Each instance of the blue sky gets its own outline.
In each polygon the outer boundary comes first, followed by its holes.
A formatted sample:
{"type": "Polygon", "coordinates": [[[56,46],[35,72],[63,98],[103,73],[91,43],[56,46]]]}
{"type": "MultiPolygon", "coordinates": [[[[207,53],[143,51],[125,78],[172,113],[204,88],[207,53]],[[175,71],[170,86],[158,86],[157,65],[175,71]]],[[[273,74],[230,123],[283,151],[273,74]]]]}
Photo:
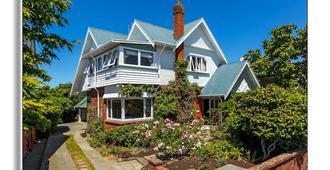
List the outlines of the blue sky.
{"type": "MultiPolygon", "coordinates": [[[[269,38],[269,32],[277,26],[285,24],[296,24],[301,29],[307,22],[307,2],[304,0],[234,0],[230,1],[226,0],[181,0],[185,8],[185,23],[203,17],[207,23],[218,42],[229,62],[237,61],[250,49],[262,48],[262,40],[269,38]]],[[[64,50],[57,52],[59,60],[54,60],[50,66],[44,66],[48,73],[53,79],[49,82],[50,86],[55,86],[60,83],[73,82],[74,76],[79,59],[81,50],[88,26],[105,29],[121,33],[128,34],[129,28],[134,19],[137,19],[172,29],[173,23],[172,8],[176,0],[101,0],[85,1],[73,0],[71,9],[65,14],[70,23],[61,29],[55,28],[50,30],[70,40],[80,40],[81,44],[74,45],[73,51],[64,50]]]]}

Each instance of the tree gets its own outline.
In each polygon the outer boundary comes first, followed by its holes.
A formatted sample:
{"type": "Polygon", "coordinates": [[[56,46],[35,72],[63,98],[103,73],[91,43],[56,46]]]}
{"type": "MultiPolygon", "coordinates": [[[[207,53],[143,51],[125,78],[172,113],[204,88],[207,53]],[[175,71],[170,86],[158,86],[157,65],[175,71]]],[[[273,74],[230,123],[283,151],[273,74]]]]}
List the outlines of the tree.
{"type": "Polygon", "coordinates": [[[260,49],[253,50],[249,50],[248,53],[243,56],[244,59],[249,61],[256,74],[259,79],[264,80],[270,83],[274,83],[280,86],[285,87],[297,87],[307,88],[307,25],[302,29],[297,29],[296,25],[291,24],[289,25],[284,25],[276,28],[271,31],[271,39],[263,41],[263,46],[264,54],[262,54],[260,49]]]}
{"type": "Polygon", "coordinates": [[[62,27],[69,22],[67,20],[63,15],[69,8],[72,2],[68,0],[61,1],[55,0],[44,1],[30,0],[24,0],[23,3],[23,60],[23,121],[24,129],[28,129],[29,127],[33,126],[42,131],[45,131],[51,127],[51,121],[46,117],[55,112],[57,108],[53,107],[52,103],[37,95],[41,95],[40,91],[47,89],[45,82],[49,81],[51,78],[40,66],[43,64],[51,64],[52,60],[58,58],[54,51],[63,49],[64,48],[72,49],[72,44],[67,40],[49,31],[54,26],[62,27]]]}
{"type": "Polygon", "coordinates": [[[223,105],[220,106],[222,111],[226,116],[224,123],[224,127],[229,133],[232,138],[240,141],[250,150],[255,154],[262,155],[261,158],[254,160],[267,159],[275,151],[279,152],[298,149],[306,146],[307,142],[307,100],[306,91],[299,89],[285,89],[281,87],[273,85],[270,85],[266,87],[252,90],[245,93],[237,94],[232,95],[229,100],[225,101],[223,105]]]}

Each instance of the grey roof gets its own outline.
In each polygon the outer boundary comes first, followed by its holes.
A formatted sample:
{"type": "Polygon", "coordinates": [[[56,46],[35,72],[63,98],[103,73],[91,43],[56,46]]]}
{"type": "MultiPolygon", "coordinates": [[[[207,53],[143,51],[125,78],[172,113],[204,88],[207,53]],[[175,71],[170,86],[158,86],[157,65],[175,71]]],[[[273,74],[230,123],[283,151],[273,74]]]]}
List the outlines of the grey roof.
{"type": "MultiPolygon", "coordinates": [[[[170,29],[163,27],[155,25],[142,21],[138,20],[134,21],[139,24],[149,37],[153,41],[158,41],[174,45],[178,42],[173,38],[173,33],[172,29],[170,29]]],[[[92,35],[96,42],[97,46],[100,46],[112,40],[126,40],[128,36],[120,33],[117,33],[106,30],[90,27],[89,28],[89,29],[92,35]]],[[[185,35],[191,31],[199,22],[202,18],[195,20],[186,24],[185,25],[184,27],[185,35]]],[[[183,38],[184,36],[180,37],[183,38]]]]}
{"type": "Polygon", "coordinates": [[[228,91],[232,89],[231,88],[237,79],[245,65],[246,65],[246,61],[242,61],[240,62],[236,62],[219,66],[202,90],[200,96],[223,96],[226,98],[228,91]]]}
{"type": "Polygon", "coordinates": [[[81,101],[74,106],[74,110],[76,108],[87,108],[87,97],[84,97],[81,101]]]}
{"type": "Polygon", "coordinates": [[[100,46],[112,40],[116,40],[120,39],[121,40],[125,40],[127,37],[128,36],[120,33],[117,33],[106,30],[90,27],[89,28],[89,29],[96,42],[97,46],[100,46]]]}
{"type": "MultiPolygon", "coordinates": [[[[137,20],[135,20],[150,37],[152,41],[157,41],[164,42],[170,44],[176,44],[177,42],[173,37],[173,30],[159,26],[148,23],[143,21],[137,20]]],[[[202,18],[195,20],[186,24],[185,23],[184,29],[185,35],[191,31],[199,22],[202,18]]],[[[183,35],[182,38],[184,37],[183,35]]]]}

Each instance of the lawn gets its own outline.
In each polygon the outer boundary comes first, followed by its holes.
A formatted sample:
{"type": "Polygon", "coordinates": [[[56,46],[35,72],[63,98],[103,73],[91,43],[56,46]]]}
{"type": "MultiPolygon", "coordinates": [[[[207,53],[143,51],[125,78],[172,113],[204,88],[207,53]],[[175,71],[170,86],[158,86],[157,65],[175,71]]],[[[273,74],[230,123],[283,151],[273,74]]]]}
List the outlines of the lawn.
{"type": "Polygon", "coordinates": [[[88,159],[79,146],[74,139],[72,135],[68,135],[68,138],[65,143],[68,150],[74,162],[75,166],[79,169],[83,168],[87,168],[89,170],[95,170],[95,169],[93,165],[89,159],[88,159]]]}

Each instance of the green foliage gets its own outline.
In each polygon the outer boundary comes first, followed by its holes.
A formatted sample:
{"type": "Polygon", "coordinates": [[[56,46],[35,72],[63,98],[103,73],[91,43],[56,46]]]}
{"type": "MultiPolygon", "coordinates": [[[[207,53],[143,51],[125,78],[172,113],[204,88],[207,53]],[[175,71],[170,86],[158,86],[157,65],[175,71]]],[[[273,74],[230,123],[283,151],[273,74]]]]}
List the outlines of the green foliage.
{"type": "Polygon", "coordinates": [[[247,148],[252,148],[252,153],[262,151],[264,160],[265,159],[270,156],[271,152],[276,150],[279,151],[295,150],[306,146],[307,138],[307,99],[306,92],[300,89],[286,89],[273,85],[271,85],[264,88],[260,88],[248,91],[248,92],[231,96],[229,100],[225,101],[221,108],[227,116],[225,119],[224,125],[233,138],[237,139],[244,143],[247,148]]]}
{"type": "Polygon", "coordinates": [[[197,95],[201,92],[201,87],[199,87],[197,83],[190,83],[187,77],[187,71],[188,61],[177,61],[175,66],[176,72],[176,81],[171,81],[168,85],[161,87],[159,91],[156,94],[154,108],[154,113],[155,117],[164,118],[169,117],[174,118],[181,123],[188,122],[191,117],[194,111],[193,104],[197,99],[197,95]]]}
{"type": "Polygon", "coordinates": [[[156,87],[155,89],[154,85],[144,85],[143,87],[143,91],[146,92],[151,93],[155,93],[156,91],[156,87]]]}
{"type": "Polygon", "coordinates": [[[141,85],[137,85],[127,84],[128,85],[123,85],[120,89],[119,91],[120,95],[125,96],[131,96],[138,97],[142,96],[143,92],[142,86],[141,85]]]}
{"type": "Polygon", "coordinates": [[[226,140],[220,140],[218,141],[217,141],[204,145],[195,151],[195,154],[204,158],[211,158],[209,157],[217,158],[234,159],[238,159],[238,160],[242,159],[242,156],[243,148],[236,147],[226,140]]]}
{"type": "Polygon", "coordinates": [[[297,87],[297,86],[305,88],[307,87],[307,25],[302,29],[297,29],[296,25],[291,24],[289,25],[284,25],[276,28],[271,31],[271,38],[268,40],[264,40],[263,47],[265,54],[261,54],[260,49],[253,50],[249,50],[248,53],[243,56],[245,59],[251,62],[251,65],[258,78],[262,80],[270,83],[274,83],[280,86],[285,87],[297,87]]]}
{"type": "Polygon", "coordinates": [[[174,118],[176,115],[178,111],[179,99],[177,95],[176,94],[176,90],[174,82],[170,82],[169,85],[161,87],[160,90],[157,91],[155,96],[154,109],[154,117],[159,118],[163,118],[170,117],[174,118]]]}
{"type": "Polygon", "coordinates": [[[94,122],[95,124],[88,125],[87,131],[90,135],[89,141],[91,146],[100,148],[101,147],[107,146],[111,147],[115,146],[133,148],[152,148],[152,147],[156,150],[160,151],[159,157],[165,159],[184,155],[194,148],[198,148],[202,144],[202,140],[200,136],[196,135],[200,130],[200,121],[195,120],[189,124],[179,124],[167,119],[163,120],[161,119],[158,121],[154,121],[154,122],[125,125],[114,129],[104,130],[103,132],[101,124],[97,124],[97,122],[94,122]]]}
{"type": "Polygon", "coordinates": [[[67,0],[65,1],[60,1],[54,0],[44,1],[24,0],[22,5],[23,19],[22,23],[23,29],[23,109],[23,126],[26,128],[34,127],[44,132],[55,127],[57,123],[61,122],[62,109],[66,109],[70,104],[70,100],[67,100],[61,96],[51,96],[57,94],[44,83],[50,80],[51,78],[41,66],[45,64],[51,64],[53,59],[58,59],[55,51],[65,48],[71,50],[73,46],[69,41],[51,32],[50,31],[53,26],[64,27],[68,22],[63,15],[69,9],[71,2],[67,0]]]}

